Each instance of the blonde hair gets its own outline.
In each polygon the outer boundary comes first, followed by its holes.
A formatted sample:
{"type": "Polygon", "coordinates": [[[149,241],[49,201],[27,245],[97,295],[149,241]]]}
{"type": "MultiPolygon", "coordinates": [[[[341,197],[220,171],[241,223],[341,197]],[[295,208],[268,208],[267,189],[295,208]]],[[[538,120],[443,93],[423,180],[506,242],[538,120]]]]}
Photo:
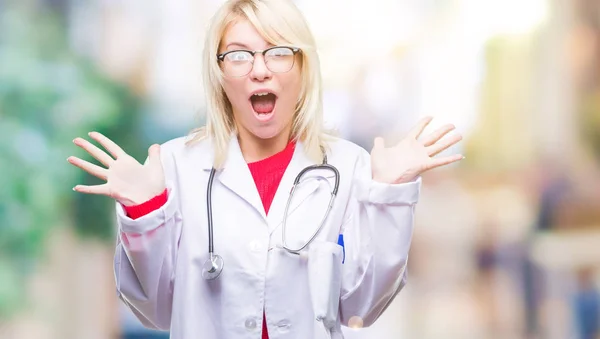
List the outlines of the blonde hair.
{"type": "Polygon", "coordinates": [[[291,0],[228,0],[217,12],[212,19],[205,42],[203,58],[203,80],[206,96],[206,126],[191,131],[191,138],[187,144],[192,144],[207,137],[211,139],[215,155],[213,165],[217,168],[222,167],[226,159],[231,135],[235,130],[232,107],[223,89],[223,73],[218,63],[217,56],[218,50],[226,30],[236,20],[246,20],[255,27],[265,40],[274,45],[287,44],[301,49],[301,68],[302,84],[293,120],[292,131],[292,138],[302,141],[308,157],[316,162],[320,162],[326,145],[326,140],[331,133],[325,130],[323,124],[322,85],[320,66],[314,38],[302,14],[291,0]]]}

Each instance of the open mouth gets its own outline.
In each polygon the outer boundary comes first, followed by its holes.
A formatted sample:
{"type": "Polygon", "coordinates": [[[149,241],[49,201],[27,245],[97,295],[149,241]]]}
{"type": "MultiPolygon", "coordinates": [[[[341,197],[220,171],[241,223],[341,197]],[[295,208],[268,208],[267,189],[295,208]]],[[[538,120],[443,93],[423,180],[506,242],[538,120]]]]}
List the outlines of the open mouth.
{"type": "Polygon", "coordinates": [[[276,95],[270,92],[263,92],[254,94],[250,97],[250,101],[253,109],[259,118],[268,118],[272,114],[275,107],[276,102],[277,98],[276,95]]]}

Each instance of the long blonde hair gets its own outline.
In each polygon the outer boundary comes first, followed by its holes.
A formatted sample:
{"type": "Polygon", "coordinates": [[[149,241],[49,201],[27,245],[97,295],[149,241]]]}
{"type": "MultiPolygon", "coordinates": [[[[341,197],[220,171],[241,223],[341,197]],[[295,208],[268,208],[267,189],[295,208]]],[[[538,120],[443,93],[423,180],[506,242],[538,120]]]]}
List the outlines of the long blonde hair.
{"type": "Polygon", "coordinates": [[[308,157],[317,162],[322,158],[330,132],[326,131],[323,124],[322,83],[319,59],[314,38],[302,14],[291,0],[228,0],[213,16],[206,38],[203,54],[203,82],[206,95],[206,125],[192,131],[188,145],[208,137],[211,139],[215,155],[213,165],[217,168],[222,167],[226,159],[230,138],[235,129],[232,107],[223,89],[223,73],[217,61],[217,55],[220,43],[229,25],[237,20],[248,20],[267,41],[273,45],[286,44],[301,48],[301,69],[302,83],[292,126],[292,138],[302,141],[308,157]]]}

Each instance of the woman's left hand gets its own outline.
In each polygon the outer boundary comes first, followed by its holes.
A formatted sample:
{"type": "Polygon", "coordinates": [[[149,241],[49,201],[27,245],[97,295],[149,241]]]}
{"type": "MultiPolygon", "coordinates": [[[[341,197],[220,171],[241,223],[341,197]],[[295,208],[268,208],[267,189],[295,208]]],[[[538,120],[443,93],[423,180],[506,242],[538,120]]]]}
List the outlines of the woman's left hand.
{"type": "Polygon", "coordinates": [[[427,136],[418,141],[419,137],[428,124],[432,121],[432,117],[426,117],[419,122],[409,133],[405,138],[396,145],[392,147],[385,147],[383,139],[379,137],[375,139],[371,155],[372,174],[373,180],[384,183],[395,184],[410,182],[425,171],[453,163],[465,158],[461,155],[455,155],[438,158],[432,158],[436,155],[462,140],[462,135],[456,134],[444,140],[441,140],[444,136],[455,128],[453,125],[445,125],[427,136]]]}

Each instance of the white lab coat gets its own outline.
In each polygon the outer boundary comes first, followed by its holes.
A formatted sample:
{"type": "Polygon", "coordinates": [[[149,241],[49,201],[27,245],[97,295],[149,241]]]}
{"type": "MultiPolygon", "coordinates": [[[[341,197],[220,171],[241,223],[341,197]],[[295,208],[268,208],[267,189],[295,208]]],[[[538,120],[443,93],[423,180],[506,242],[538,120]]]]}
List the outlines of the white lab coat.
{"type": "MultiPolygon", "coordinates": [[[[114,268],[118,294],[145,326],[170,331],[173,339],[217,339],[260,338],[264,308],[270,338],[328,339],[322,323],[315,320],[308,283],[306,257],[290,254],[277,246],[282,244],[282,217],[293,181],[301,170],[313,163],[304,155],[302,143],[298,143],[290,163],[282,179],[267,216],[257,190],[236,138],[232,138],[224,169],[216,175],[212,191],[215,252],[224,258],[224,269],[217,280],[208,281],[201,278],[202,266],[208,256],[206,188],[212,163],[212,151],[208,139],[188,148],[183,137],[164,143],[161,152],[168,190],[168,201],[162,208],[136,220],[127,217],[121,205],[117,204],[117,218],[120,231],[115,255],[114,268]]],[[[397,185],[382,184],[371,180],[370,157],[365,150],[348,141],[337,139],[329,144],[328,163],[336,166],[340,174],[339,191],[330,214],[315,242],[339,251],[338,234],[343,232],[345,256],[341,274],[342,282],[339,292],[339,310],[333,338],[343,338],[341,326],[348,326],[348,322],[370,326],[382,313],[405,284],[407,263],[413,228],[414,210],[419,196],[421,180],[397,185]]],[[[288,247],[300,246],[319,224],[327,205],[334,180],[330,172],[319,170],[307,173],[308,180],[296,190],[289,212],[286,234],[288,247]]]]}

